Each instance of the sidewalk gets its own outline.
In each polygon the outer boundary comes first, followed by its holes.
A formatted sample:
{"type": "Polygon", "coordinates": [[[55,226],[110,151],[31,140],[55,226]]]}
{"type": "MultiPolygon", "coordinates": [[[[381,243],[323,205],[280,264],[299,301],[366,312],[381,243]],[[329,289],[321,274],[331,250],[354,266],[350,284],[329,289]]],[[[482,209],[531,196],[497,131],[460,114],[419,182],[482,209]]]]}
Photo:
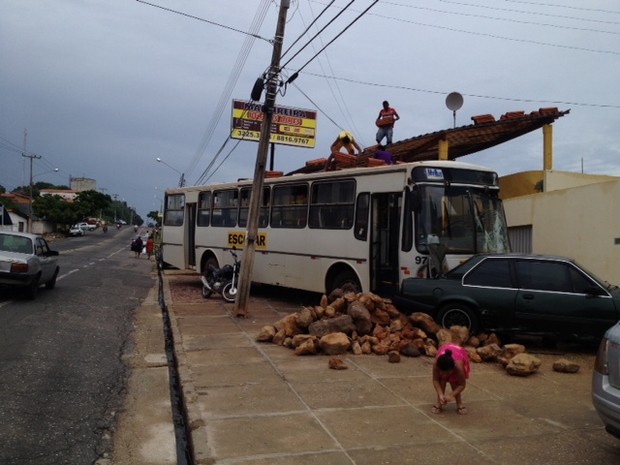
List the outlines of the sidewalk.
{"type": "Polygon", "coordinates": [[[463,396],[469,415],[456,415],[453,404],[438,416],[429,412],[435,397],[431,382],[431,358],[405,358],[397,364],[388,363],[387,357],[373,355],[341,356],[349,368],[339,371],[328,369],[328,356],[295,356],[292,350],[271,344],[256,343],[254,338],[263,325],[272,324],[287,314],[299,310],[300,306],[278,298],[250,297],[249,319],[238,319],[232,315],[232,304],[227,304],[217,295],[203,300],[195,276],[166,272],[164,278],[164,296],[170,314],[196,464],[239,465],[318,465],[437,464],[518,465],[540,463],[555,465],[614,463],[620,458],[620,443],[605,432],[590,402],[591,353],[537,354],[543,362],[540,372],[527,378],[510,377],[496,364],[473,364],[471,378],[463,396]],[[582,366],[577,374],[555,373],[550,366],[560,357],[570,358],[582,366]]]}

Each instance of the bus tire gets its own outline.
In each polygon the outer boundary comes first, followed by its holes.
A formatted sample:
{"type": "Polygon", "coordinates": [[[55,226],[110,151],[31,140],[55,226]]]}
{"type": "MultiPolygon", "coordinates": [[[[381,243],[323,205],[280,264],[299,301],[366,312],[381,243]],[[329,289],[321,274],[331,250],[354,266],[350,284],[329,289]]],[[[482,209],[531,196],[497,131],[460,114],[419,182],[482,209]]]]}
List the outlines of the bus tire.
{"type": "Polygon", "coordinates": [[[352,287],[356,293],[361,291],[361,286],[358,279],[356,275],[353,271],[349,270],[345,270],[340,272],[339,272],[333,280],[328,290],[328,295],[336,289],[346,289],[352,287]]]}
{"type": "Polygon", "coordinates": [[[445,305],[438,310],[436,321],[445,328],[449,328],[452,326],[464,326],[468,328],[471,335],[477,334],[480,325],[478,314],[465,304],[457,303],[451,303],[445,305]]]}

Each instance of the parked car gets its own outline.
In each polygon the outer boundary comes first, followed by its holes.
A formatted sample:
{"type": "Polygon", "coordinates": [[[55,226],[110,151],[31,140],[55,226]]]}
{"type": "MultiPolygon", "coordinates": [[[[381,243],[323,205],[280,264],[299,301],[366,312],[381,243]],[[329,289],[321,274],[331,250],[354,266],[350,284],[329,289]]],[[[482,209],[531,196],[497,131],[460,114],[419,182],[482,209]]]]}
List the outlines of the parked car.
{"type": "Polygon", "coordinates": [[[80,222],[82,223],[78,223],[78,227],[85,231],[93,231],[97,228],[96,224],[92,224],[84,222],[80,222]]]}
{"type": "Polygon", "coordinates": [[[83,236],[85,233],[84,229],[83,229],[77,224],[70,227],[69,234],[72,236],[83,236]]]}
{"type": "Polygon", "coordinates": [[[432,279],[408,278],[403,280],[399,294],[393,297],[394,304],[403,312],[419,311],[430,314],[441,326],[464,325],[474,334],[480,329],[501,332],[527,332],[601,336],[606,329],[620,320],[620,291],[618,287],[602,281],[570,259],[561,257],[537,256],[518,254],[498,254],[494,255],[476,255],[439,278],[432,279]]]}
{"type": "Polygon", "coordinates": [[[607,431],[618,438],[620,438],[620,322],[612,327],[607,331],[600,344],[595,363],[592,380],[592,402],[607,431]]]}
{"type": "Polygon", "coordinates": [[[54,289],[59,271],[58,260],[58,252],[51,250],[47,242],[43,237],[32,234],[13,232],[0,232],[0,285],[12,288],[17,286],[24,289],[26,297],[31,299],[35,298],[41,285],[45,285],[46,289],[54,289]]]}

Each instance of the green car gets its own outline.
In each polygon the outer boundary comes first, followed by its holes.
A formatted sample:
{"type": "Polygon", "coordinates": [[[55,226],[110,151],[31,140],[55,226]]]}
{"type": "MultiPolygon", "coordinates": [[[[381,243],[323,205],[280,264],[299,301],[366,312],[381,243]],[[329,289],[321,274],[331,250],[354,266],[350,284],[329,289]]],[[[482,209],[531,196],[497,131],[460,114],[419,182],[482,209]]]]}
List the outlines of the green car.
{"type": "Polygon", "coordinates": [[[620,291],[618,287],[602,281],[570,259],[561,257],[524,255],[520,254],[499,254],[495,255],[477,255],[438,278],[432,279],[410,278],[403,280],[399,294],[393,297],[394,304],[404,313],[419,312],[429,313],[442,326],[462,325],[468,327],[473,335],[479,331],[548,333],[568,335],[586,335],[601,337],[609,327],[620,320],[620,291]]]}

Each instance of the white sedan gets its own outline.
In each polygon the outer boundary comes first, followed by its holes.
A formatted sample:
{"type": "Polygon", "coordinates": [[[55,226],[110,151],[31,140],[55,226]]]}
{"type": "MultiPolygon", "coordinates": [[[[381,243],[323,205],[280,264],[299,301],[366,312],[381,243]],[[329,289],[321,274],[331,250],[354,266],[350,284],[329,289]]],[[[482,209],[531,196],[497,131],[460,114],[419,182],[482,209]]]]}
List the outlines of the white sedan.
{"type": "Polygon", "coordinates": [[[39,287],[44,284],[47,289],[54,289],[59,271],[57,251],[51,250],[46,240],[41,236],[25,233],[0,231],[0,286],[5,286],[10,288],[18,287],[23,289],[27,298],[34,299],[38,292],[39,287]]]}

